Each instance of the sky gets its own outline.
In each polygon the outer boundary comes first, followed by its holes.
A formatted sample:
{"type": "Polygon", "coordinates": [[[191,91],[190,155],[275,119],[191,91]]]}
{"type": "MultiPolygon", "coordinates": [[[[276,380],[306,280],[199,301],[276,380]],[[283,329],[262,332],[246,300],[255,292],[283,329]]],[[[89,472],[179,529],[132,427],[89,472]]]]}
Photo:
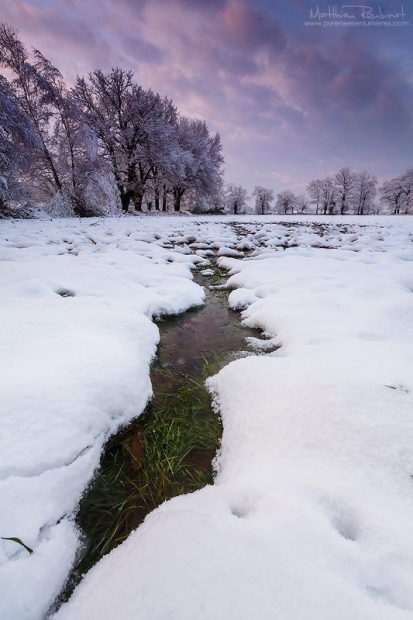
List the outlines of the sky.
{"type": "Polygon", "coordinates": [[[331,175],[345,166],[374,173],[382,181],[402,173],[413,166],[413,0],[390,0],[330,5],[319,0],[119,0],[0,0],[0,19],[18,29],[24,44],[37,48],[60,69],[68,83],[98,67],[105,71],[115,66],[134,70],[136,82],[171,98],[183,115],[205,119],[211,132],[220,131],[225,159],[225,181],[243,185],[251,193],[255,184],[270,188],[277,192],[290,188],[296,193],[304,192],[309,181],[331,175]]]}

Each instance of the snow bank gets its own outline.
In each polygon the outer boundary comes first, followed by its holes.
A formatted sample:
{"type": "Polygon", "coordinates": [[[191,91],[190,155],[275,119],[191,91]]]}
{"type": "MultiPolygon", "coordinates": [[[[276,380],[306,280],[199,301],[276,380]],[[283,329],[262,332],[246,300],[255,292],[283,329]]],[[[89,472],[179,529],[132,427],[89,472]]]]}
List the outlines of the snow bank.
{"type": "Polygon", "coordinates": [[[69,601],[56,616],[59,620],[107,619],[119,616],[144,620],[247,619],[317,620],[324,619],[391,620],[413,618],[413,454],[411,437],[413,432],[413,323],[412,270],[413,252],[411,220],[382,220],[365,227],[366,220],[351,219],[353,240],[335,224],[319,229],[244,221],[244,231],[259,250],[251,260],[220,259],[220,265],[232,271],[228,284],[241,292],[231,294],[235,306],[248,306],[242,315],[247,324],[259,326],[283,346],[274,354],[235,360],[208,382],[224,422],[223,446],[217,459],[218,476],[213,487],[166,502],[150,515],[135,533],[90,571],[69,601]],[[264,246],[279,231],[284,245],[264,246]]]}
{"type": "Polygon", "coordinates": [[[1,262],[0,267],[1,297],[0,312],[2,429],[0,441],[0,534],[4,537],[17,537],[34,550],[32,555],[13,541],[0,541],[0,617],[8,620],[41,619],[60,590],[70,569],[78,543],[78,534],[71,518],[84,489],[98,463],[103,444],[118,428],[141,413],[152,392],[149,377],[149,365],[155,353],[160,334],[150,318],[162,313],[179,313],[190,306],[203,304],[204,291],[193,282],[189,267],[203,260],[191,254],[184,263],[180,254],[140,240],[132,222],[115,221],[69,222],[2,222],[1,262]]]}
{"type": "Polygon", "coordinates": [[[413,618],[412,452],[413,220],[406,218],[299,218],[234,218],[234,226],[223,218],[187,218],[1,223],[5,238],[1,243],[3,378],[3,414],[1,535],[20,537],[36,551],[30,556],[13,542],[1,541],[1,618],[40,620],[63,583],[76,551],[77,537],[71,518],[79,497],[96,464],[106,436],[139,412],[151,392],[147,369],[159,335],[149,318],[160,312],[176,312],[203,300],[203,291],[192,282],[188,267],[197,262],[208,264],[187,245],[202,242],[217,250],[233,246],[250,254],[246,261],[222,255],[220,265],[230,270],[231,304],[243,310],[244,321],[262,328],[281,349],[269,355],[235,360],[208,382],[225,425],[215,485],[164,503],[122,544],[91,570],[56,617],[60,620],[129,618],[146,620],[247,619],[318,620],[322,618],[392,620],[413,618]]]}

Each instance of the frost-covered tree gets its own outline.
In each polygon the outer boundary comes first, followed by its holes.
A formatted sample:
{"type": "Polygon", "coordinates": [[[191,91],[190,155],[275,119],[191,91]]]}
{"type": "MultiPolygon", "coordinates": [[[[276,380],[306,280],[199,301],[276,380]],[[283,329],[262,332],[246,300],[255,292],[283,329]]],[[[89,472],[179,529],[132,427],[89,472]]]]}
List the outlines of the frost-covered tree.
{"type": "Polygon", "coordinates": [[[330,177],[327,177],[320,182],[321,202],[321,210],[323,214],[334,214],[334,210],[337,202],[338,194],[337,189],[334,183],[334,179],[330,177]]]}
{"type": "Polygon", "coordinates": [[[365,171],[358,173],[353,172],[347,167],[341,169],[334,178],[328,177],[324,179],[311,181],[307,187],[312,203],[316,205],[316,213],[331,214],[338,212],[342,214],[349,212],[360,214],[371,212],[374,208],[374,198],[376,194],[376,190],[377,180],[375,176],[365,171]]]}
{"type": "Polygon", "coordinates": [[[0,211],[4,213],[9,202],[14,200],[18,201],[29,197],[30,193],[25,186],[22,177],[28,170],[30,163],[30,155],[38,146],[38,140],[31,122],[21,109],[6,78],[0,75],[0,211]]]}
{"type": "Polygon", "coordinates": [[[150,165],[149,174],[145,189],[145,196],[148,204],[156,210],[163,211],[167,210],[168,193],[171,194],[171,186],[184,172],[183,166],[184,162],[180,150],[178,138],[178,131],[179,117],[176,106],[165,96],[162,100],[162,112],[155,130],[149,137],[146,153],[146,163],[150,165]]]}
{"type": "Polygon", "coordinates": [[[413,206],[413,167],[401,175],[383,183],[382,187],[378,189],[380,194],[381,194],[380,201],[393,214],[405,213],[405,214],[409,213],[413,206]]]}
{"type": "Polygon", "coordinates": [[[35,149],[38,145],[38,140],[35,134],[35,129],[27,115],[23,112],[14,96],[11,86],[5,77],[0,74],[0,169],[3,171],[14,168],[14,166],[20,167],[20,162],[27,156],[30,149],[35,149]]]}
{"type": "Polygon", "coordinates": [[[119,191],[123,210],[127,210],[132,200],[137,210],[141,210],[143,197],[155,169],[164,167],[166,155],[165,146],[171,130],[164,121],[165,111],[171,104],[153,91],[144,89],[133,82],[133,72],[115,68],[105,74],[99,69],[89,74],[88,79],[78,77],[75,88],[75,97],[82,110],[85,121],[98,138],[101,155],[108,165],[115,178],[119,191]]]}
{"type": "Polygon", "coordinates": [[[199,196],[205,197],[215,194],[221,183],[221,167],[224,160],[222,154],[222,146],[219,133],[211,136],[205,121],[191,120],[180,116],[176,128],[178,149],[175,159],[176,165],[171,175],[170,190],[173,195],[174,211],[179,211],[181,207],[181,199],[187,190],[195,190],[199,196]]]}
{"type": "Polygon", "coordinates": [[[37,156],[32,163],[40,160],[40,166],[44,172],[41,184],[45,188],[54,187],[50,194],[51,195],[61,188],[62,184],[56,165],[52,150],[50,124],[52,113],[49,99],[47,75],[42,75],[41,71],[37,70],[35,65],[29,62],[29,54],[17,35],[17,31],[6,24],[0,24],[0,66],[8,70],[13,74],[10,84],[14,97],[23,113],[30,119],[38,140],[37,156]]]}
{"type": "Polygon", "coordinates": [[[372,174],[366,171],[362,171],[356,175],[354,195],[354,202],[357,215],[362,215],[371,212],[374,208],[374,199],[377,193],[377,178],[372,174]]]}
{"type": "Polygon", "coordinates": [[[224,192],[222,179],[221,178],[215,190],[207,194],[198,192],[196,189],[188,189],[184,194],[181,205],[181,210],[184,210],[199,214],[223,214],[226,209],[225,197],[224,192]]]}
{"type": "Polygon", "coordinates": [[[337,192],[337,202],[339,206],[339,213],[343,214],[347,212],[352,208],[354,199],[357,176],[356,173],[352,172],[349,167],[344,167],[334,176],[334,182],[337,192]]]}
{"type": "Polygon", "coordinates": [[[270,204],[274,199],[274,193],[272,189],[265,188],[261,186],[255,186],[251,196],[255,198],[255,205],[256,213],[261,214],[269,213],[271,209],[270,204]]]}
{"type": "Polygon", "coordinates": [[[394,214],[399,214],[402,204],[402,199],[404,191],[403,185],[400,176],[383,183],[382,187],[379,188],[379,192],[381,195],[380,202],[385,205],[390,212],[394,214]]]}
{"type": "Polygon", "coordinates": [[[226,207],[229,212],[235,214],[245,214],[248,208],[247,202],[249,198],[247,190],[240,185],[237,185],[233,183],[227,183],[224,194],[226,207]]]}
{"type": "Polygon", "coordinates": [[[318,214],[321,203],[322,197],[322,180],[317,179],[310,182],[306,188],[309,195],[311,199],[311,204],[315,204],[316,208],[315,213],[318,214]]]}
{"type": "Polygon", "coordinates": [[[30,154],[30,170],[31,184],[44,196],[49,198],[62,191],[61,200],[69,200],[75,209],[79,206],[78,201],[82,186],[90,172],[96,170],[98,162],[92,162],[90,151],[91,134],[84,127],[79,115],[79,111],[69,90],[65,84],[61,73],[42,54],[39,50],[33,50],[30,58],[29,53],[18,37],[17,31],[6,24],[0,24],[0,66],[11,72],[10,88],[22,114],[30,120],[31,130],[36,138],[36,144],[30,154]]]}
{"type": "Polygon", "coordinates": [[[144,199],[157,210],[166,210],[168,196],[172,197],[174,209],[179,211],[182,197],[189,191],[196,206],[208,200],[218,204],[216,198],[222,194],[222,147],[219,134],[211,135],[204,121],[190,120],[180,116],[170,100],[140,86],[133,81],[133,72],[116,68],[107,73],[97,69],[86,78],[78,78],[74,90],[67,87],[60,72],[37,50],[28,51],[19,38],[17,31],[6,24],[0,24],[0,65],[11,74],[10,82],[0,76],[0,198],[2,205],[11,191],[17,177],[11,170],[30,176],[29,183],[40,192],[52,213],[87,215],[102,212],[93,198],[94,192],[113,201],[109,211],[120,199],[122,209],[127,210],[131,201],[139,211],[144,199]],[[30,161],[30,165],[23,171],[23,161],[30,161]],[[118,193],[113,194],[113,179],[118,193]]]}
{"type": "Polygon", "coordinates": [[[411,213],[413,209],[413,167],[401,175],[401,180],[403,188],[402,205],[402,209],[405,214],[411,213]]]}
{"type": "Polygon", "coordinates": [[[285,190],[277,194],[275,206],[278,213],[287,214],[289,210],[293,213],[297,198],[291,190],[285,190]]]}
{"type": "Polygon", "coordinates": [[[305,194],[301,193],[296,197],[295,206],[297,213],[301,213],[302,214],[308,210],[310,202],[309,201],[305,194]]]}

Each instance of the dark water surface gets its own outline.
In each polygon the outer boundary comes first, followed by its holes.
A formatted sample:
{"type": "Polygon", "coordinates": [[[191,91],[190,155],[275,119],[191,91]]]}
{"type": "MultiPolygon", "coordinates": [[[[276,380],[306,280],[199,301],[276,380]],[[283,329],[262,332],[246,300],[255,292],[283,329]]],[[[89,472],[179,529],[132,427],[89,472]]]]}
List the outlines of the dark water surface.
{"type": "MultiPolygon", "coordinates": [[[[163,388],[165,379],[158,375],[160,369],[170,368],[173,373],[171,380],[167,384],[172,388],[175,381],[179,381],[183,373],[190,376],[194,374],[200,378],[208,365],[216,372],[235,357],[237,352],[250,350],[245,338],[250,336],[255,338],[259,337],[259,330],[249,328],[241,325],[239,313],[232,310],[228,307],[228,289],[214,288],[221,285],[228,277],[228,272],[214,268],[214,276],[201,276],[202,269],[196,273],[194,279],[196,283],[204,287],[206,295],[205,306],[191,309],[181,315],[169,317],[165,317],[157,322],[161,338],[157,353],[157,359],[152,369],[151,378],[155,392],[158,382],[163,388]]],[[[215,373],[210,371],[207,376],[215,373]]]]}

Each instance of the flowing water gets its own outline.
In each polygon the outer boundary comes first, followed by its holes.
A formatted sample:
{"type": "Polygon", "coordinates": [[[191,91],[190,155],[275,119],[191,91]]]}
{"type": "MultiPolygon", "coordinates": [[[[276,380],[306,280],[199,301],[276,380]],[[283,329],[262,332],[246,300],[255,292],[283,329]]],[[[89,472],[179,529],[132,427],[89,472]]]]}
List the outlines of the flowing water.
{"type": "Polygon", "coordinates": [[[204,386],[204,381],[238,356],[252,353],[245,339],[249,336],[259,338],[259,331],[241,325],[239,314],[229,308],[227,302],[228,290],[219,288],[229,275],[214,265],[205,276],[200,269],[195,272],[195,281],[204,287],[206,295],[205,306],[191,309],[181,315],[161,317],[157,322],[160,333],[160,344],[150,372],[154,395],[144,412],[124,430],[109,441],[102,457],[100,471],[81,501],[76,523],[83,534],[84,545],[67,584],[54,609],[68,598],[83,574],[103,556],[123,541],[144,519],[147,514],[163,501],[180,494],[194,491],[213,481],[213,458],[218,448],[222,431],[220,419],[212,409],[209,395],[204,386]]]}

